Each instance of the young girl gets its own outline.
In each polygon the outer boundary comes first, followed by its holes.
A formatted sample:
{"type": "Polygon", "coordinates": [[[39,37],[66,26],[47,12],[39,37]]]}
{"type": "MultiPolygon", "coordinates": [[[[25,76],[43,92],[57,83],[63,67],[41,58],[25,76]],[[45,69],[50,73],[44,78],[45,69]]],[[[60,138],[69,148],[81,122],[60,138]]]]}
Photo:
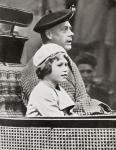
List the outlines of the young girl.
{"type": "Polygon", "coordinates": [[[59,117],[71,115],[71,109],[73,108],[74,104],[74,103],[70,97],[66,92],[60,85],[59,87],[59,83],[65,81],[68,73],[68,57],[66,52],[62,47],[55,44],[45,44],[47,45],[43,45],[39,51],[35,54],[33,58],[33,62],[37,69],[36,70],[37,75],[40,80],[38,84],[35,87],[30,95],[27,107],[26,117],[36,117],[40,116],[49,117],[59,117]]]}

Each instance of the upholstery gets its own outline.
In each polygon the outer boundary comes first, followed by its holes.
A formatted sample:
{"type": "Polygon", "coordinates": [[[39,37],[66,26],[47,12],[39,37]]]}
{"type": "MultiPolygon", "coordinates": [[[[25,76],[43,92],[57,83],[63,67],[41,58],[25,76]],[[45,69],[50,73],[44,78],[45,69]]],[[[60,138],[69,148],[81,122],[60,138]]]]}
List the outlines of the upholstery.
{"type": "Polygon", "coordinates": [[[21,96],[21,91],[20,80],[22,73],[23,65],[19,64],[8,63],[2,64],[4,63],[0,62],[0,116],[7,117],[20,117],[24,116],[26,109],[22,101],[21,96]]]}

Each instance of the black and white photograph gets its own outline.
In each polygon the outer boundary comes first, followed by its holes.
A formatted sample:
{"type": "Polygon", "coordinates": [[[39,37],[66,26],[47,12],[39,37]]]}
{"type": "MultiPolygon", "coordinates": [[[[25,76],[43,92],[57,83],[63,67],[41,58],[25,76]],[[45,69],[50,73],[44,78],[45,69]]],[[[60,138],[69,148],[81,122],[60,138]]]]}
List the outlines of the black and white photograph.
{"type": "Polygon", "coordinates": [[[116,72],[115,68],[116,62],[116,0],[0,0],[0,150],[116,150],[116,72]]]}

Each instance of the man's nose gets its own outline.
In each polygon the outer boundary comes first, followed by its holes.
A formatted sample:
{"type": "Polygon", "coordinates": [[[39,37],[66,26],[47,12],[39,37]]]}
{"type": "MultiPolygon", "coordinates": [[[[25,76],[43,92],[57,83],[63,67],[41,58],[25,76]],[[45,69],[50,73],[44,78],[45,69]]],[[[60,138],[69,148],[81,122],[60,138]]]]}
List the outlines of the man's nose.
{"type": "Polygon", "coordinates": [[[69,31],[71,36],[75,35],[74,34],[71,30],[69,31]]]}
{"type": "Polygon", "coordinates": [[[71,29],[68,29],[68,34],[71,36],[75,35],[74,34],[71,29]]]}

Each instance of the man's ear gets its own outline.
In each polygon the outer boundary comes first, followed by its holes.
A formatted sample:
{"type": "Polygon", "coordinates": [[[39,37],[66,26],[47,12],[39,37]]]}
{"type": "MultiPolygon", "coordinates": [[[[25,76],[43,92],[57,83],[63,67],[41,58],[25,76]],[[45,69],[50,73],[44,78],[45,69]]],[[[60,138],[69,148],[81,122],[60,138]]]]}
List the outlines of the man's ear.
{"type": "Polygon", "coordinates": [[[50,40],[52,39],[52,32],[50,30],[46,30],[45,33],[47,38],[50,40]]]}

